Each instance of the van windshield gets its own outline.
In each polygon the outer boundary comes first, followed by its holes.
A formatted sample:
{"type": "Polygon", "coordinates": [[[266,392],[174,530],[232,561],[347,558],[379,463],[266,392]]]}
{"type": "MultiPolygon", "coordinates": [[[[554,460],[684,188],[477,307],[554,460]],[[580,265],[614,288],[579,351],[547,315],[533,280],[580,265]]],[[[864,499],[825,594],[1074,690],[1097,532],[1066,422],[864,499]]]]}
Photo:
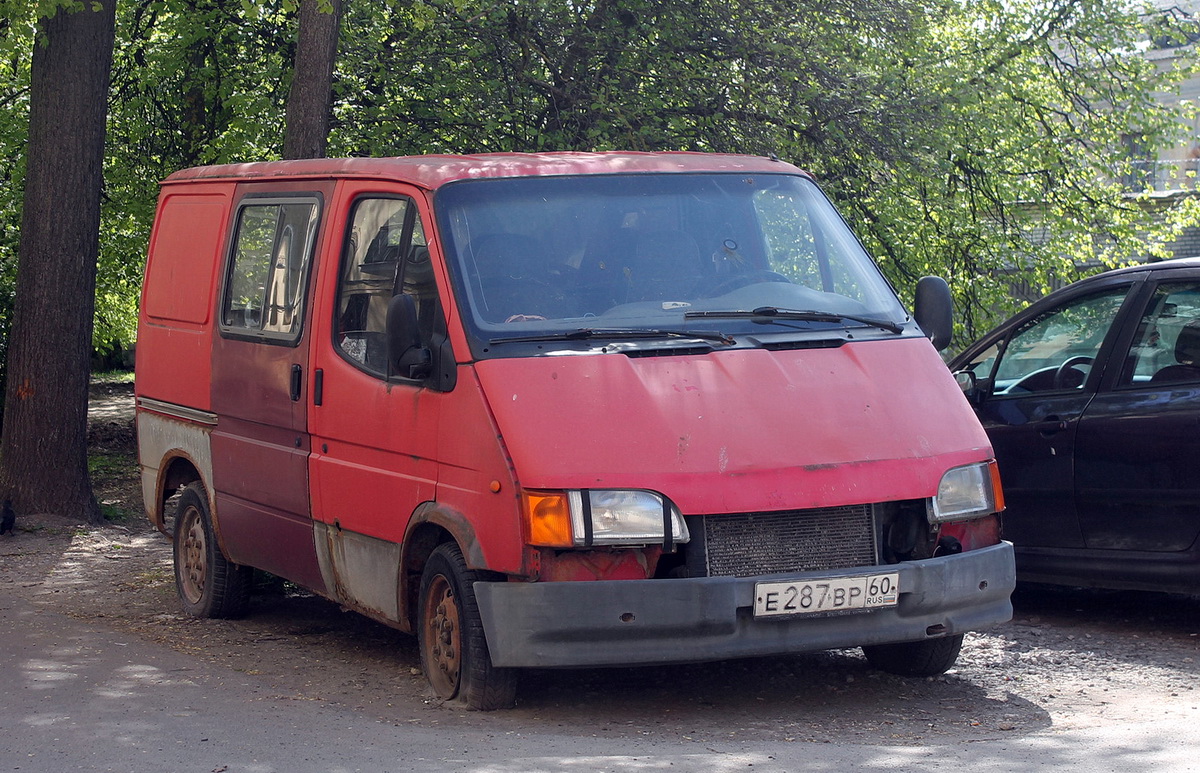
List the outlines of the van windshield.
{"type": "Polygon", "coordinates": [[[563,176],[475,180],[452,183],[438,192],[435,204],[464,319],[477,344],[491,342],[602,339],[613,331],[644,339],[658,330],[678,339],[691,332],[724,335],[859,328],[893,335],[908,319],[893,292],[831,204],[808,178],[794,175],[752,175],[721,173],[563,176]]]}

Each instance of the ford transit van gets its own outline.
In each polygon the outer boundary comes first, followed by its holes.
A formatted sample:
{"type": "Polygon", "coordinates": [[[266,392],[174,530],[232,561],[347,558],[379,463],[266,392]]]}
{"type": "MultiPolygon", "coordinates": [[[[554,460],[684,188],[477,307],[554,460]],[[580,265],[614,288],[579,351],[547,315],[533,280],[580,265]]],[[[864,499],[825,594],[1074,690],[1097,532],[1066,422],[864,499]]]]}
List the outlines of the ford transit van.
{"type": "Polygon", "coordinates": [[[193,616],[222,617],[244,613],[255,569],[276,575],[417,637],[424,671],[437,697],[485,710],[513,704],[519,669],[688,662],[860,646],[874,666],[911,676],[941,673],[955,663],[964,633],[1009,620],[1014,555],[1000,533],[1001,490],[989,441],[927,334],[944,343],[949,331],[949,294],[941,280],[923,280],[911,315],[810,176],[776,159],[692,153],[554,153],[285,161],[188,169],[164,180],[150,243],[138,337],[136,421],[148,518],[174,540],[175,575],[182,605],[193,616]]]}

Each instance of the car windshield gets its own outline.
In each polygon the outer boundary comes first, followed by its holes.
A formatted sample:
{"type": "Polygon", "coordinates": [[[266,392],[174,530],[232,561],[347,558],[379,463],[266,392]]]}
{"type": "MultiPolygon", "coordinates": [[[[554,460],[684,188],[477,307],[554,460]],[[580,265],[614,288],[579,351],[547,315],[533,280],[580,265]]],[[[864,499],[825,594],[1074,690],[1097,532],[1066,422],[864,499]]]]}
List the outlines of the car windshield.
{"type": "Polygon", "coordinates": [[[807,177],[784,174],[752,175],[723,173],[596,175],[473,180],[450,184],[437,193],[436,208],[464,319],[478,347],[502,342],[579,341],[638,336],[642,340],[661,330],[665,337],[685,337],[689,332],[727,335],[860,328],[892,336],[908,318],[888,284],[827,199],[807,177]]]}

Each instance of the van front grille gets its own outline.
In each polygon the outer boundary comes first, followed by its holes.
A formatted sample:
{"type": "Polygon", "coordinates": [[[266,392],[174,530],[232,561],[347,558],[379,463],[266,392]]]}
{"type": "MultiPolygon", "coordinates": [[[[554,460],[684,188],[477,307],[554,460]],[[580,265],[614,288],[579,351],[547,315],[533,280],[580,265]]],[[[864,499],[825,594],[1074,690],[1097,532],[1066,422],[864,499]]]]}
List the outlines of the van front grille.
{"type": "Polygon", "coordinates": [[[870,505],[779,512],[703,516],[707,576],[748,577],[769,574],[840,569],[876,565],[878,561],[873,513],[870,505]]]}

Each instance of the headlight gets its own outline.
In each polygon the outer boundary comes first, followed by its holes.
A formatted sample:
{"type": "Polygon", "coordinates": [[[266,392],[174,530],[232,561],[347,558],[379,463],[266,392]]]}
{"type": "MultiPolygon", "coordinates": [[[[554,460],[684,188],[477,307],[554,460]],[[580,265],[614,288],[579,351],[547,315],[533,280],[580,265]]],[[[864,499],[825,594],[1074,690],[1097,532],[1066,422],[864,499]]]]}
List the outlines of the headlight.
{"type": "Polygon", "coordinates": [[[944,474],[939,485],[937,495],[930,500],[928,514],[930,522],[942,522],[974,518],[1003,510],[1003,496],[996,462],[992,461],[950,469],[944,474]]]}
{"type": "Polygon", "coordinates": [[[530,541],[533,545],[556,547],[583,547],[605,545],[633,545],[662,544],[669,549],[672,544],[688,542],[690,538],[686,525],[678,509],[657,493],[638,490],[573,490],[561,492],[524,491],[525,510],[530,526],[530,541]]]}

